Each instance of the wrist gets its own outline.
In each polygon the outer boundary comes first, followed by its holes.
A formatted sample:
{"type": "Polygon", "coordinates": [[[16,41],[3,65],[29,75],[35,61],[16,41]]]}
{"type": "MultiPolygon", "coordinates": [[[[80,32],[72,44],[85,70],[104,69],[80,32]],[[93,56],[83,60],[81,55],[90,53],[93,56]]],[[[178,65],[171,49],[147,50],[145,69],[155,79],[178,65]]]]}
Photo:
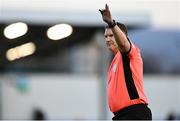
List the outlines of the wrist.
{"type": "Polygon", "coordinates": [[[116,24],[117,25],[116,21],[114,20],[111,22],[109,22],[107,23],[109,28],[113,28],[116,24]]]}

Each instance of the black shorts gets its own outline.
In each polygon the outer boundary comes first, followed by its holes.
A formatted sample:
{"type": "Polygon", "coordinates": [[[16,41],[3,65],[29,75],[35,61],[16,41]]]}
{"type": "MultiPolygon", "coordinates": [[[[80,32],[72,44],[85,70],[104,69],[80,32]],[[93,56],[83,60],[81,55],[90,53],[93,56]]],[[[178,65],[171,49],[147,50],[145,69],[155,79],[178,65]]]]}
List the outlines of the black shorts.
{"type": "Polygon", "coordinates": [[[152,115],[151,111],[146,104],[135,104],[137,105],[133,105],[125,108],[119,111],[114,113],[115,116],[111,119],[114,120],[152,120],[152,115]]]}

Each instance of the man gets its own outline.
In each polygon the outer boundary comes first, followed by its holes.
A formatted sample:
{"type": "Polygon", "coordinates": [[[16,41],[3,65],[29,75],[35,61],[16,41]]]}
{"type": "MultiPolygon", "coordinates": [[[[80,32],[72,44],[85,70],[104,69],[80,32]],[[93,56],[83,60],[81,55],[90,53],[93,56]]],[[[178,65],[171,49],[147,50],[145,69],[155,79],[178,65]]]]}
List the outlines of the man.
{"type": "Polygon", "coordinates": [[[144,93],[143,82],[143,64],[139,48],[136,46],[128,39],[127,35],[127,30],[124,24],[119,23],[114,21],[111,14],[111,13],[107,4],[106,4],[104,9],[99,10],[102,16],[103,21],[107,23],[108,26],[106,27],[105,32],[105,41],[109,50],[113,52],[115,56],[114,57],[110,66],[108,76],[108,101],[111,112],[114,114],[113,120],[134,120],[132,119],[138,120],[142,119],[143,120],[152,120],[151,110],[148,107],[148,102],[146,97],[144,93]]]}

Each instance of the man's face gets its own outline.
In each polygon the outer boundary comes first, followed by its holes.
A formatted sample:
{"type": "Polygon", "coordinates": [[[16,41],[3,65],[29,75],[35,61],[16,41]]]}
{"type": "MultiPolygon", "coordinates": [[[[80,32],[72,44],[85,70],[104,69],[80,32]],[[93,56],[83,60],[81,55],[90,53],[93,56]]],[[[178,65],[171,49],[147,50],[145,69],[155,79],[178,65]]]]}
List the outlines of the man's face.
{"type": "Polygon", "coordinates": [[[117,53],[118,49],[118,47],[114,37],[114,35],[111,29],[110,28],[106,28],[105,31],[105,35],[104,33],[105,38],[105,42],[109,50],[113,52],[113,53],[117,53]]]}

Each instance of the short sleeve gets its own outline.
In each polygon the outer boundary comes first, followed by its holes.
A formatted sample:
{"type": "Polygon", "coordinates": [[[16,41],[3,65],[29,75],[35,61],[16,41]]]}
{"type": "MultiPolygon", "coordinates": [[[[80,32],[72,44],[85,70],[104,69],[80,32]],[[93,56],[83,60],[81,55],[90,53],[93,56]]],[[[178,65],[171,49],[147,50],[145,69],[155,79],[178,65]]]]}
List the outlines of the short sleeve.
{"type": "Polygon", "coordinates": [[[133,59],[137,58],[141,58],[140,50],[136,45],[131,42],[130,42],[131,44],[131,48],[128,54],[126,55],[130,58],[134,58],[133,59]]]}

